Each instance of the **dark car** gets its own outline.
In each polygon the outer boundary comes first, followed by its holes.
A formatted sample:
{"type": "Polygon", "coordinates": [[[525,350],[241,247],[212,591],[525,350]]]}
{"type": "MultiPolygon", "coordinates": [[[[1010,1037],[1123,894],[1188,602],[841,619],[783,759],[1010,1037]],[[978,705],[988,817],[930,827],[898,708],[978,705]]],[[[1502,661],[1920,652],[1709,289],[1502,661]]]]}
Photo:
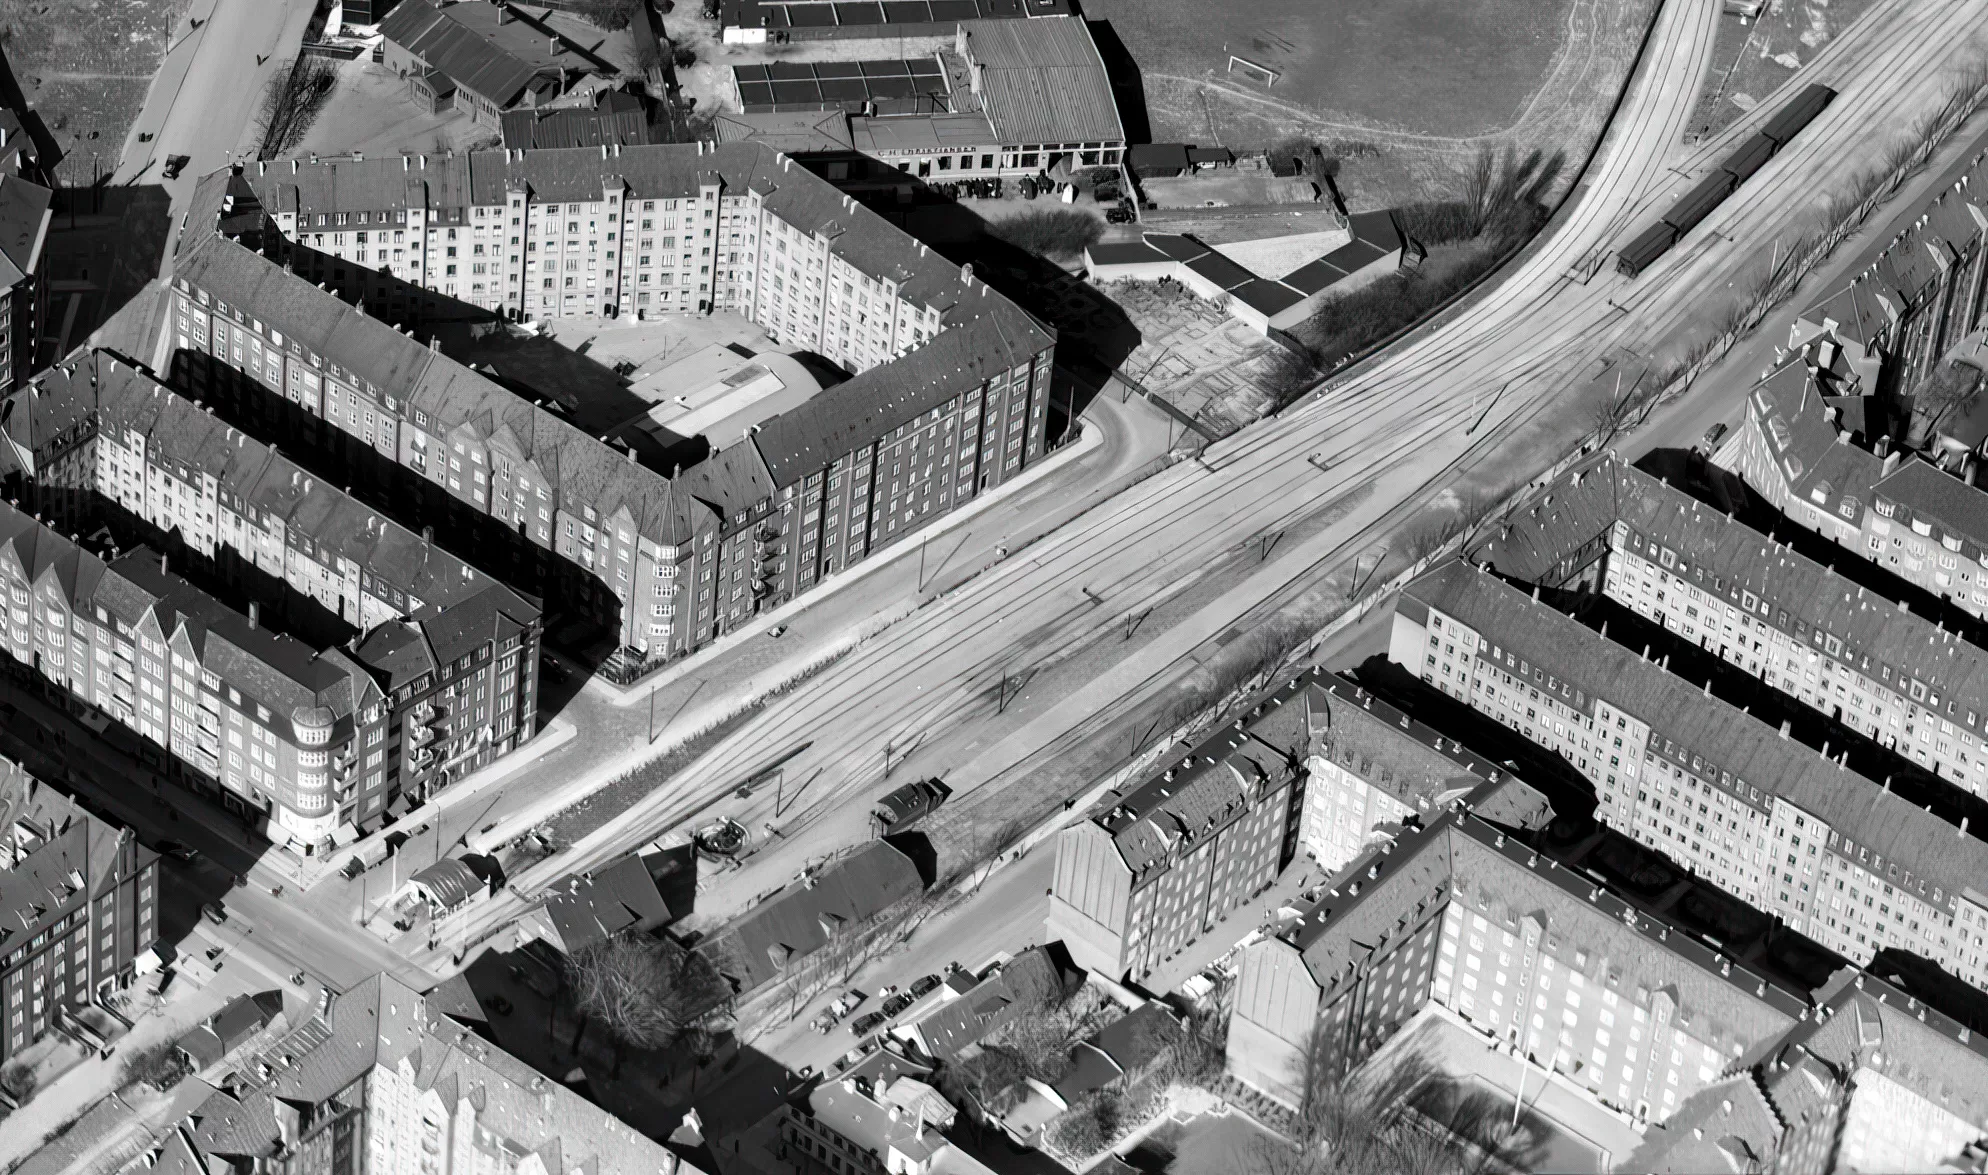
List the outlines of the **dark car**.
{"type": "Polygon", "coordinates": [[[172,840],[161,840],[156,843],[156,850],[162,854],[187,862],[197,861],[200,853],[182,843],[172,840]]]}
{"type": "Polygon", "coordinates": [[[570,672],[562,665],[551,657],[541,657],[540,675],[542,679],[556,683],[566,681],[570,676],[570,672]]]}
{"type": "Polygon", "coordinates": [[[201,909],[203,916],[217,924],[226,923],[228,916],[221,904],[211,902],[203,905],[201,909]]]}
{"type": "Polygon", "coordinates": [[[169,180],[177,178],[185,167],[190,161],[190,156],[184,155],[168,155],[163,170],[164,178],[169,180]]]}
{"type": "Polygon", "coordinates": [[[1716,446],[1729,429],[1724,422],[1714,424],[1707,429],[1703,437],[1703,445],[1709,450],[1716,446]]]}
{"type": "Polygon", "coordinates": [[[865,1037],[888,1020],[889,1016],[881,1011],[873,1011],[855,1019],[850,1024],[850,1029],[853,1035],[859,1038],[865,1037]]]}
{"type": "Polygon", "coordinates": [[[943,982],[938,974],[929,974],[909,984],[909,993],[915,997],[921,996],[937,988],[943,982]]]}
{"type": "Polygon", "coordinates": [[[1105,218],[1108,223],[1117,224],[1131,223],[1136,219],[1132,210],[1121,207],[1115,207],[1105,211],[1105,218]]]}
{"type": "Polygon", "coordinates": [[[886,1000],[880,1007],[881,1012],[885,1017],[894,1016],[912,1005],[916,997],[907,992],[901,992],[886,1000]]]}

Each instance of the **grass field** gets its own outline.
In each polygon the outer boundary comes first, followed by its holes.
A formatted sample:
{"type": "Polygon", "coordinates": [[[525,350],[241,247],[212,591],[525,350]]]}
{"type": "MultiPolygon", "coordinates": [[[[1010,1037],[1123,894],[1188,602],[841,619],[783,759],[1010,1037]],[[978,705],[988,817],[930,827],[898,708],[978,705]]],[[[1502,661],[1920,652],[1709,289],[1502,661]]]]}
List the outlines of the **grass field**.
{"type": "MultiPolygon", "coordinates": [[[[1379,4],[1355,0],[1254,0],[1242,5],[1217,5],[1204,0],[1086,0],[1087,16],[1109,21],[1148,77],[1217,78],[1248,86],[1330,118],[1430,135],[1465,136],[1494,132],[1511,123],[1543,79],[1561,41],[1572,0],[1393,0],[1379,4]],[[1279,80],[1269,87],[1227,70],[1230,53],[1280,72],[1279,80]]],[[[1155,139],[1195,136],[1206,122],[1191,108],[1153,112],[1155,139]]]]}
{"type": "Polygon", "coordinates": [[[1408,0],[1381,5],[1341,0],[1260,0],[1226,7],[1201,0],[1086,0],[1086,14],[1107,23],[1137,63],[1153,138],[1251,149],[1300,134],[1343,148],[1340,191],[1356,209],[1412,202],[1448,191],[1483,142],[1500,140],[1581,158],[1596,140],[1623,86],[1656,4],[1651,0],[1408,0]],[[1284,72],[1271,86],[1227,68],[1230,53],[1284,72]]]}
{"type": "Polygon", "coordinates": [[[1730,15],[1721,19],[1712,65],[1693,116],[1693,131],[1701,135],[1712,135],[1768,97],[1869,7],[1871,0],[1780,0],[1750,24],[1730,15]]]}
{"type": "Polygon", "coordinates": [[[93,161],[107,175],[118,163],[126,137],[166,47],[169,28],[187,9],[188,0],[0,0],[0,44],[26,99],[40,111],[64,156],[57,169],[66,183],[85,184],[91,181],[93,161]]]}

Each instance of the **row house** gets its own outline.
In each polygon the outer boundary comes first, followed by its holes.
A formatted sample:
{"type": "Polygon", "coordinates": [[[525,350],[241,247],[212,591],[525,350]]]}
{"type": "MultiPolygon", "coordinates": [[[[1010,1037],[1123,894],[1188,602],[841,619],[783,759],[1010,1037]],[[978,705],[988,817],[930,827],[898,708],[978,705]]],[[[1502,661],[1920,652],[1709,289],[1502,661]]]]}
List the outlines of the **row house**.
{"type": "Polygon", "coordinates": [[[1465,555],[1505,577],[1553,588],[1583,587],[1594,590],[1976,794],[1988,794],[1988,651],[1856,584],[1651,475],[1610,456],[1559,478],[1509,518],[1501,530],[1465,555]]]}
{"type": "Polygon", "coordinates": [[[1988,196],[1975,182],[1988,183],[1988,152],[1981,152],[1949,183],[1936,190],[1904,229],[1869,252],[1844,284],[1827,292],[1799,316],[1790,331],[1789,348],[1840,345],[1861,395],[1910,395],[1958,345],[1980,330],[1988,302],[1988,196]]]}
{"type": "Polygon", "coordinates": [[[159,855],[141,845],[130,830],[114,825],[36,779],[17,763],[0,759],[0,1065],[8,1062],[51,1033],[64,1030],[77,1009],[102,1001],[133,978],[137,962],[158,940],[159,855]]]}
{"type": "Polygon", "coordinates": [[[1801,1021],[1808,993],[1789,990],[1655,916],[1584,869],[1565,867],[1475,814],[1451,810],[1360,859],[1357,872],[1318,897],[1277,934],[1244,948],[1231,999],[1226,1068],[1231,1075],[1295,1110],[1305,1102],[1313,1082],[1339,1080],[1394,1037],[1430,1017],[1463,1027],[1477,1042],[1586,1095],[1629,1124],[1661,1124],[1743,1057],[1801,1021]]]}
{"type": "Polygon", "coordinates": [[[70,358],[0,405],[0,469],[5,469],[9,487],[54,526],[82,533],[105,525],[117,536],[116,514],[142,525],[146,542],[173,535],[176,551],[208,565],[231,587],[259,597],[266,609],[284,609],[287,597],[309,601],[337,618],[350,636],[427,608],[445,608],[494,590],[513,614],[528,615],[534,606],[423,536],[413,533],[162,383],[149,372],[108,352],[92,349],[70,358]]]}
{"type": "Polygon", "coordinates": [[[120,1169],[123,1175],[232,1171],[316,1175],[698,1175],[696,1166],[573,1090],[539,1075],[521,1060],[478,1037],[437,1002],[385,975],[376,975],[339,994],[326,993],[316,1007],[301,1009],[292,1028],[240,1065],[227,1083],[181,1102],[182,1117],[153,1134],[157,1141],[120,1169]]]}
{"type": "Polygon", "coordinates": [[[1988,618],[1988,494],[1915,455],[1893,448],[1886,436],[1870,437],[1856,397],[1829,396],[1826,372],[1798,358],[1780,366],[1748,392],[1740,434],[1720,458],[1784,516],[1975,616],[1988,618]]]}
{"type": "MultiPolygon", "coordinates": [[[[1052,360],[1050,333],[962,270],[941,261],[798,168],[790,188],[825,199],[866,232],[838,232],[850,250],[865,239],[909,268],[891,280],[921,297],[949,282],[952,292],[917,346],[761,423],[746,437],[667,477],[427,347],[302,276],[329,262],[309,248],[271,241],[281,261],[219,236],[190,237],[183,245],[157,362],[174,355],[174,382],[262,436],[274,435],[418,524],[435,526],[452,545],[474,544],[479,562],[614,633],[621,647],[643,662],[686,653],[1017,475],[1042,454],[1052,360]]],[[[238,198],[242,177],[222,174],[208,180],[220,203],[238,198]]],[[[776,158],[755,148],[744,155],[762,163],[776,158]]]]}
{"type": "MultiPolygon", "coordinates": [[[[464,775],[463,765],[423,760],[423,716],[393,702],[382,685],[391,667],[366,665],[359,654],[335,647],[319,651],[261,625],[256,603],[240,614],[166,569],[163,558],[143,549],[106,561],[10,505],[0,509],[0,575],[8,595],[1,613],[10,672],[78,715],[111,720],[136,736],[140,762],[254,820],[273,841],[295,843],[309,853],[374,826],[436,785],[464,775]]],[[[458,658],[496,659],[516,679],[534,632],[485,592],[451,608],[425,608],[403,623],[450,633],[467,630],[481,643],[474,649],[441,643],[458,658]]],[[[512,749],[531,729],[517,721],[506,735],[479,729],[474,738],[493,749],[512,749]]],[[[509,713],[528,720],[521,691],[509,713]]]]}
{"type": "Polygon", "coordinates": [[[1267,887],[1303,850],[1329,872],[1336,871],[1374,840],[1387,838],[1455,802],[1471,803],[1498,820],[1533,828],[1552,816],[1544,797],[1345,680],[1316,669],[1254,698],[1237,721],[1099,801],[1085,818],[1058,833],[1049,918],[1050,936],[1062,938],[1078,965],[1112,975],[1145,976],[1267,887]]]}
{"type": "Polygon", "coordinates": [[[1975,887],[1988,861],[1981,837],[1848,768],[1848,754],[1821,752],[1695,687],[1500,579],[1460,559],[1433,570],[1404,588],[1394,618],[1389,657],[1421,679],[1559,754],[1596,786],[1597,819],[1855,961],[1866,961],[1885,947],[1917,952],[1977,986],[1988,987],[1988,896],[1975,887]]]}

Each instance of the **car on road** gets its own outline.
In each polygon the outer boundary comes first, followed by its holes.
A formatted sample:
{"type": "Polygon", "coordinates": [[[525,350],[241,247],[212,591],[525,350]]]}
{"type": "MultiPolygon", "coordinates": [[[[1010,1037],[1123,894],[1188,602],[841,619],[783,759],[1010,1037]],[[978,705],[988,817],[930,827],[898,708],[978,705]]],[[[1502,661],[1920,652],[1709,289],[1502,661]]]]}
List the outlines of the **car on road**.
{"type": "Polygon", "coordinates": [[[1715,447],[1728,431],[1728,426],[1721,421],[1710,426],[1704,434],[1702,444],[1708,452],[1715,447]]]}
{"type": "Polygon", "coordinates": [[[914,997],[922,996],[938,987],[943,982],[938,974],[928,974],[913,982],[908,989],[914,997]]]}
{"type": "Polygon", "coordinates": [[[840,1018],[831,1009],[820,1014],[811,1022],[810,1027],[819,1034],[827,1035],[839,1022],[840,1018]]]}
{"type": "Polygon", "coordinates": [[[219,903],[209,902],[200,907],[202,915],[212,922],[218,924],[225,923],[228,918],[226,911],[219,903]]]}
{"type": "Polygon", "coordinates": [[[886,1000],[880,1007],[882,1014],[887,1017],[894,1016],[906,1009],[915,1001],[915,997],[904,991],[886,1000]]]}
{"type": "Polygon", "coordinates": [[[850,989],[830,1004],[828,1010],[832,1014],[839,1020],[859,1006],[868,998],[867,994],[857,989],[850,989]]]}
{"type": "Polygon", "coordinates": [[[777,639],[785,634],[788,627],[784,624],[780,624],[774,626],[767,631],[767,635],[771,638],[777,639]]]}
{"type": "Polygon", "coordinates": [[[850,1029],[853,1035],[859,1038],[867,1036],[889,1019],[889,1015],[880,1011],[873,1011],[862,1016],[851,1022],[850,1029]]]}
{"type": "Polygon", "coordinates": [[[185,166],[191,161],[189,156],[181,154],[179,155],[168,155],[163,169],[164,178],[169,180],[178,178],[185,166]]]}
{"type": "Polygon", "coordinates": [[[155,850],[164,855],[172,857],[178,860],[191,863],[200,860],[199,852],[184,844],[175,840],[163,839],[155,843],[155,850]]]}
{"type": "Polygon", "coordinates": [[[1114,207],[1106,210],[1105,218],[1108,223],[1117,224],[1131,223],[1135,218],[1133,211],[1122,207],[1114,207]]]}
{"type": "Polygon", "coordinates": [[[541,656],[540,677],[555,683],[566,681],[570,676],[570,671],[557,661],[548,656],[541,656]]]}

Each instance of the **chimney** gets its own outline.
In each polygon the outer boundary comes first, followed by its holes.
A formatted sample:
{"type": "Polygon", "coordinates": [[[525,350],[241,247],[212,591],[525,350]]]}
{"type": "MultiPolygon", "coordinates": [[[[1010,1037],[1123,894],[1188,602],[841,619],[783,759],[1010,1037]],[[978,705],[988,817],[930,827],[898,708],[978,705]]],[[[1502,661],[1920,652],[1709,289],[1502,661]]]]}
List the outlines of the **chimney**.
{"type": "Polygon", "coordinates": [[[1790,737],[1791,725],[1791,720],[1784,720],[1779,731],[1781,739],[1787,739],[1790,737]]]}
{"type": "Polygon", "coordinates": [[[439,353],[442,349],[440,343],[439,336],[431,336],[431,341],[430,345],[431,351],[439,353]]]}
{"type": "Polygon", "coordinates": [[[162,574],[169,574],[168,557],[165,553],[160,554],[160,570],[162,574]]]}
{"type": "Polygon", "coordinates": [[[250,628],[254,629],[259,627],[259,603],[254,601],[249,601],[247,608],[247,617],[250,628]]]}
{"type": "Polygon", "coordinates": [[[498,6],[498,21],[499,25],[511,23],[516,19],[516,15],[508,5],[501,2],[498,6]]]}
{"type": "Polygon", "coordinates": [[[422,529],[422,537],[424,542],[432,543],[434,539],[434,529],[432,525],[425,525],[422,529]]]}

